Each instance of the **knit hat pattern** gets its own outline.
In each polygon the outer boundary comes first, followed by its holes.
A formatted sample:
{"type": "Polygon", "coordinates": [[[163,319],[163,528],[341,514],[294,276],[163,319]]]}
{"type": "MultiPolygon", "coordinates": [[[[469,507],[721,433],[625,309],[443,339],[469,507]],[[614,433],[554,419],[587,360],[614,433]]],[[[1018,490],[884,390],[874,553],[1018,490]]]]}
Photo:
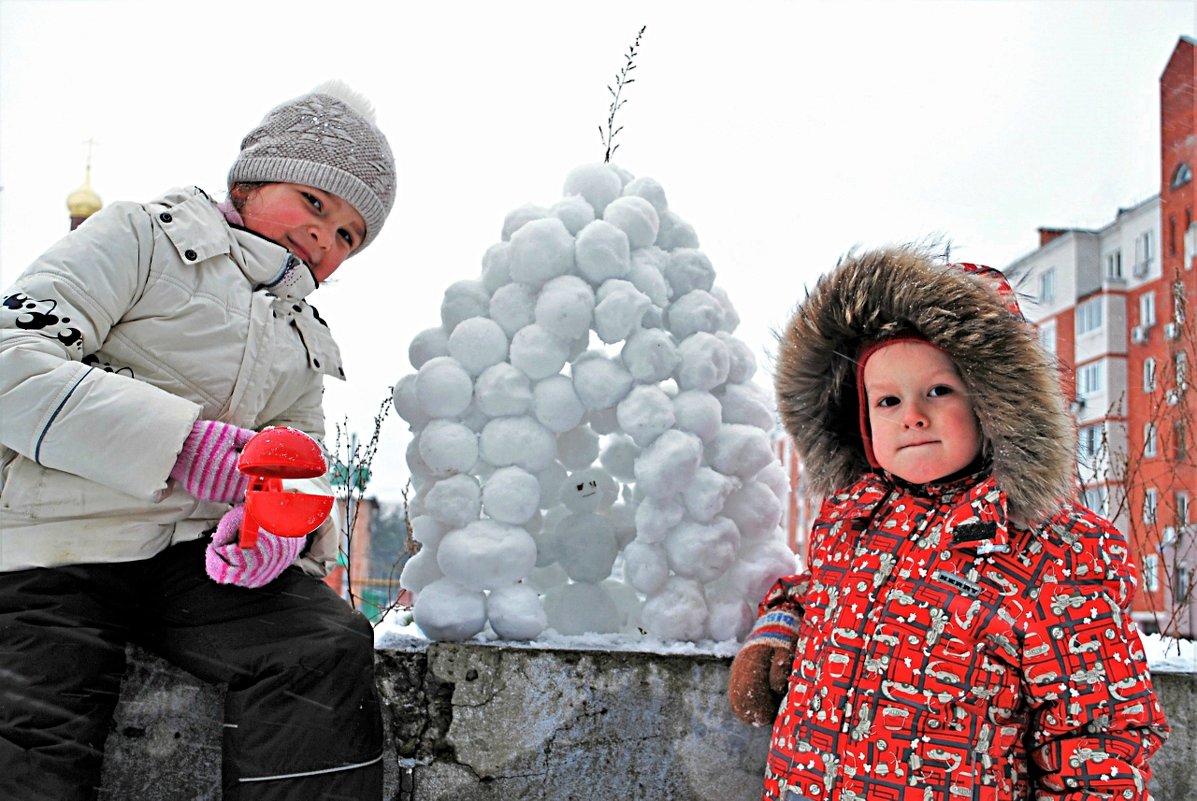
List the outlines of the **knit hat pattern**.
{"type": "Polygon", "coordinates": [[[366,226],[365,235],[356,252],[363,250],[378,235],[394,203],[396,186],[394,157],[386,138],[374,123],[373,111],[362,97],[340,96],[340,90],[351,91],[342,85],[326,84],[308,93],[277,106],[242,140],[240,153],[228,173],[228,186],[244,182],[283,182],[311,186],[340,197],[361,214],[366,226]]]}

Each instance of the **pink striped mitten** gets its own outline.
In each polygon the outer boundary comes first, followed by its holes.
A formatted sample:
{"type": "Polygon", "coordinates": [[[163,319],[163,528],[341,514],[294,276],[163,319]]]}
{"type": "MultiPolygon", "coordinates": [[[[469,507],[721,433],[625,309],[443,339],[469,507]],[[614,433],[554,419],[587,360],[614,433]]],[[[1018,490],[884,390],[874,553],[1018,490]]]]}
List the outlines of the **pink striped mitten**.
{"type": "Polygon", "coordinates": [[[255,547],[242,549],[237,543],[244,514],[244,506],[240,504],[235,506],[222,517],[205,554],[206,570],[210,578],[220,584],[232,584],[247,588],[259,588],[271,582],[297,559],[307,540],[303,537],[281,537],[260,529],[255,547]]]}
{"type": "Polygon", "coordinates": [[[237,461],[241,450],[254,435],[254,431],[215,421],[197,420],[186,440],[170,475],[181,483],[188,493],[201,500],[224,503],[231,503],[241,499],[248,486],[249,478],[237,470],[237,461]]]}

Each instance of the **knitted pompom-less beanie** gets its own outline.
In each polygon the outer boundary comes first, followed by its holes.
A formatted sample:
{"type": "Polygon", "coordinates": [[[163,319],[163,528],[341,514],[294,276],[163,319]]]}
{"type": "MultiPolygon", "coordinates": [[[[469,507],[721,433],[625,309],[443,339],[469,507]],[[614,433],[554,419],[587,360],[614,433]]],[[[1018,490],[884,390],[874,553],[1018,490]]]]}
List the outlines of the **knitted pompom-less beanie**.
{"type": "Polygon", "coordinates": [[[285,102],[268,112],[260,124],[242,140],[240,153],[228,173],[228,186],[244,182],[284,182],[311,186],[341,197],[362,215],[366,226],[365,236],[356,253],[367,247],[380,231],[393,205],[396,181],[394,159],[386,138],[376,125],[374,110],[368,100],[339,81],[330,81],[317,87],[309,93],[285,102]]]}

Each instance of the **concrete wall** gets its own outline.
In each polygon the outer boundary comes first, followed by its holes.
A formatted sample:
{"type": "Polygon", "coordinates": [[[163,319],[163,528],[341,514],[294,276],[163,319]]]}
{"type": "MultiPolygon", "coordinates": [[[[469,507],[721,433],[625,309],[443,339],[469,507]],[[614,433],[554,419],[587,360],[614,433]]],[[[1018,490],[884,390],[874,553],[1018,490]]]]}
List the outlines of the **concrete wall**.
{"type": "MultiPolygon", "coordinates": [[[[501,799],[668,799],[672,801],[757,801],[768,736],[767,731],[746,726],[732,718],[724,695],[730,658],[580,650],[541,650],[473,644],[435,644],[403,650],[378,651],[377,674],[387,735],[385,801],[497,801],[501,799]]],[[[106,754],[102,800],[194,801],[220,798],[220,691],[148,654],[135,650],[106,754]]],[[[1197,675],[1158,674],[1154,679],[1175,734],[1154,761],[1153,789],[1157,801],[1190,801],[1197,797],[1197,675]]]]}

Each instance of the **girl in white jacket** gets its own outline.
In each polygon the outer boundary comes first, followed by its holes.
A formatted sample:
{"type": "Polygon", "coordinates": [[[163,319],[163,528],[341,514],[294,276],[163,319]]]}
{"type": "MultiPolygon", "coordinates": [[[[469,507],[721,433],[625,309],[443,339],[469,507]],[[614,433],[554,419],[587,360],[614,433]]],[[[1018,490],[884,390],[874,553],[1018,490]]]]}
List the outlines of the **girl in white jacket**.
{"type": "Polygon", "coordinates": [[[336,83],[276,106],[245,138],[229,174],[229,197],[219,204],[198,188],[176,189],[147,204],[112,203],[50,249],[4,292],[0,312],[0,763],[0,799],[94,799],[98,792],[102,753],[125,667],[125,645],[134,640],[208,681],[228,684],[224,729],[224,799],[380,798],[382,735],[373,679],[372,627],[320,580],[337,560],[337,533],[330,522],[303,539],[261,532],[255,548],[241,549],[235,542],[247,480],[235,467],[239,450],[258,429],[284,424],[323,438],[322,385],[324,375],[343,378],[338,350],[324,322],[304,298],[377,236],[394,202],[395,170],[391,152],[367,102],[336,83]]]}

